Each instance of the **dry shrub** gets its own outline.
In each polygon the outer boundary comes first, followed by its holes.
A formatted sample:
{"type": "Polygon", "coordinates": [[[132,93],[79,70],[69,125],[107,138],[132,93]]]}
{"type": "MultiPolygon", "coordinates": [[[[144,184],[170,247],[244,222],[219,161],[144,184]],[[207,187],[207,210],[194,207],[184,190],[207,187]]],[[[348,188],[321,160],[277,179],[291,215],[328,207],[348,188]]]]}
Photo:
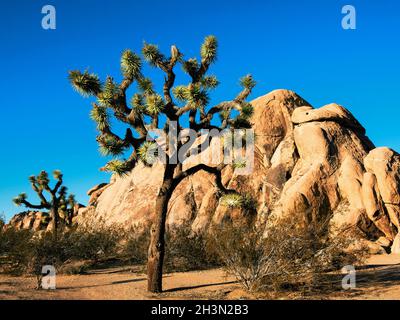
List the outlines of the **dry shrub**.
{"type": "MultiPolygon", "coordinates": [[[[207,251],[207,240],[206,236],[192,232],[190,224],[184,224],[175,228],[169,228],[166,233],[166,242],[164,264],[164,272],[180,272],[185,271],[207,269],[219,265],[216,257],[211,256],[207,251]]],[[[124,237],[126,240],[123,246],[123,250],[122,257],[128,260],[132,263],[145,265],[147,262],[147,256],[149,244],[149,238],[150,232],[148,227],[139,226],[130,230],[124,237]]]]}
{"type": "Polygon", "coordinates": [[[150,232],[149,227],[138,225],[140,226],[133,227],[129,230],[124,233],[124,237],[123,249],[121,253],[121,257],[126,260],[134,264],[145,264],[147,261],[147,254],[150,241],[150,232]]]}
{"type": "Polygon", "coordinates": [[[0,272],[4,273],[8,273],[12,274],[17,275],[24,273],[29,263],[31,257],[32,247],[33,247],[30,241],[32,236],[31,232],[26,230],[16,230],[12,228],[0,228],[0,272]]]}
{"type": "MultiPolygon", "coordinates": [[[[35,233],[25,230],[18,231],[12,228],[0,231],[0,271],[4,272],[40,274],[42,265],[53,265],[59,272],[76,274],[84,272],[89,268],[107,267],[109,263],[118,264],[127,262],[138,265],[146,265],[149,242],[149,228],[139,226],[128,231],[116,227],[96,226],[96,228],[84,227],[75,228],[59,232],[57,241],[54,241],[52,233],[35,233]]],[[[219,265],[217,259],[207,252],[207,240],[204,235],[193,233],[189,225],[184,224],[178,228],[169,229],[166,234],[166,251],[164,263],[166,272],[174,272],[204,269],[219,265]]]]}
{"type": "Polygon", "coordinates": [[[1,271],[7,273],[17,273],[15,274],[30,273],[37,274],[41,272],[41,267],[45,265],[53,265],[57,269],[67,262],[82,260],[87,260],[95,263],[103,259],[107,259],[116,255],[119,249],[121,233],[119,229],[110,227],[99,227],[95,229],[81,228],[60,232],[55,242],[52,233],[45,232],[39,233],[33,233],[28,230],[16,230],[13,228],[7,228],[0,231],[0,255],[1,271]]]}
{"type": "Polygon", "coordinates": [[[122,238],[123,232],[119,227],[112,227],[101,225],[94,228],[87,227],[69,231],[63,236],[65,243],[64,250],[69,259],[74,259],[91,260],[96,261],[113,257],[118,254],[120,242],[122,238]]]}
{"type": "Polygon", "coordinates": [[[294,218],[271,222],[266,226],[252,226],[241,224],[230,224],[216,229],[210,239],[209,248],[213,248],[223,261],[226,271],[235,276],[246,289],[250,291],[312,290],[320,285],[327,271],[335,270],[347,265],[359,263],[366,253],[363,248],[357,251],[351,251],[346,250],[356,239],[351,236],[349,232],[342,232],[333,237],[328,237],[327,223],[312,223],[306,224],[294,218]]]}
{"type": "Polygon", "coordinates": [[[166,236],[166,252],[164,264],[166,272],[179,272],[195,270],[202,270],[207,269],[221,265],[218,257],[213,254],[213,252],[208,250],[208,237],[205,235],[200,233],[196,233],[192,231],[190,224],[184,224],[178,227],[169,229],[166,236]]]}

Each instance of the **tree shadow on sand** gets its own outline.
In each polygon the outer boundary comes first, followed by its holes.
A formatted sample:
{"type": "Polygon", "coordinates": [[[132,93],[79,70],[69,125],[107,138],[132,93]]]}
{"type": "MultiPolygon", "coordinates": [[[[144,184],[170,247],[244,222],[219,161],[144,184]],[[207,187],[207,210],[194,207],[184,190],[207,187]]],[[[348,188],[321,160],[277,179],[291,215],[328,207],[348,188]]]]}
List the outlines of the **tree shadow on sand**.
{"type": "Polygon", "coordinates": [[[342,281],[346,274],[334,273],[325,274],[317,281],[317,285],[313,287],[311,291],[303,293],[305,297],[327,299],[333,296],[355,298],[365,293],[367,289],[374,288],[373,290],[386,289],[400,284],[400,264],[393,265],[392,263],[388,265],[369,265],[361,266],[356,268],[355,288],[348,290],[344,290],[342,286],[342,281]]]}
{"type": "Polygon", "coordinates": [[[227,282],[223,282],[207,284],[198,285],[194,286],[190,286],[180,287],[168,289],[163,291],[163,293],[175,292],[187,290],[202,288],[208,287],[215,286],[223,285],[234,284],[238,283],[238,281],[229,281],[227,282]]]}
{"type": "Polygon", "coordinates": [[[61,287],[57,287],[57,290],[72,290],[88,288],[102,287],[115,285],[122,284],[139,282],[148,280],[145,278],[140,278],[136,279],[130,279],[126,280],[116,281],[110,283],[102,284],[91,285],[83,286],[75,286],[61,287]]]}

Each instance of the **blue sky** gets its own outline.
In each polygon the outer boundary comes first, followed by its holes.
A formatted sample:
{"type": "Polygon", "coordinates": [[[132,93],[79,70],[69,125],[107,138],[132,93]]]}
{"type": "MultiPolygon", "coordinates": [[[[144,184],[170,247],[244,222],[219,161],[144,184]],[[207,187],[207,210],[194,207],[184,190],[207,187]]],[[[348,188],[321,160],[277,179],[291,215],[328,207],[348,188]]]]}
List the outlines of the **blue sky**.
{"type": "MultiPolygon", "coordinates": [[[[88,68],[103,77],[109,74],[118,78],[120,53],[127,48],[139,52],[143,41],[157,44],[168,53],[171,44],[176,44],[186,56],[196,55],[203,38],[209,34],[217,35],[220,44],[219,59],[212,71],[222,83],[213,96],[215,101],[232,97],[237,93],[238,77],[251,72],[258,82],[253,98],[275,89],[284,88],[294,90],[316,107],[335,102],[346,106],[367,129],[367,133],[377,146],[386,145],[400,151],[400,135],[398,123],[400,116],[399,90],[400,80],[399,2],[378,0],[348,1],[325,0],[321,1],[256,0],[194,1],[63,0],[15,0],[0,2],[1,120],[0,130],[3,143],[0,161],[0,209],[8,218],[20,210],[11,203],[12,197],[30,189],[27,177],[44,169],[49,171],[60,169],[64,172],[66,184],[82,203],[87,203],[86,191],[95,184],[108,180],[110,176],[97,170],[107,161],[98,153],[95,126],[89,118],[90,104],[71,89],[67,79],[67,70],[88,68]],[[350,3],[357,9],[357,30],[343,30],[341,26],[341,7],[350,3]],[[45,30],[41,28],[41,8],[47,4],[55,5],[57,12],[57,30],[45,30]]],[[[154,70],[146,69],[149,75],[161,79],[154,70]]]]}

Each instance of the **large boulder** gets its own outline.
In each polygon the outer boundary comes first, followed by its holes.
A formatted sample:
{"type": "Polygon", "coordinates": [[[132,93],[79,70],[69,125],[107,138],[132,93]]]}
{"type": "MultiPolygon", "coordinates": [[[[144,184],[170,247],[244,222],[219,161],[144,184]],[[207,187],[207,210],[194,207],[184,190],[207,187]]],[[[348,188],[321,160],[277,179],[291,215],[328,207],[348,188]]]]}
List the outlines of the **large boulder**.
{"type": "Polygon", "coordinates": [[[11,227],[17,230],[31,230],[35,232],[41,231],[46,229],[49,222],[49,217],[48,213],[39,211],[27,211],[16,214],[13,217],[5,227],[11,227]]]}
{"type": "MultiPolygon", "coordinates": [[[[255,111],[251,121],[255,134],[255,158],[254,169],[249,175],[238,175],[230,167],[223,170],[223,180],[226,186],[251,195],[257,203],[252,213],[254,220],[264,220],[273,215],[280,217],[302,215],[306,222],[329,220],[333,229],[350,226],[359,226],[370,239],[379,239],[379,243],[386,247],[394,241],[399,228],[400,204],[400,156],[388,148],[375,148],[362,126],[346,108],[334,103],[316,109],[295,93],[288,90],[277,90],[251,101],[255,111]]],[[[77,218],[92,223],[120,224],[127,227],[148,224],[154,216],[154,204],[162,179],[162,165],[158,163],[151,168],[140,164],[125,177],[114,177],[110,183],[97,188],[92,193],[91,207],[84,209],[84,215],[77,218]]],[[[167,225],[191,224],[195,231],[206,231],[211,224],[218,224],[227,219],[244,219],[246,214],[228,208],[220,204],[213,177],[206,173],[200,172],[183,181],[174,192],[169,204],[167,225]]]]}
{"type": "MultiPolygon", "coordinates": [[[[373,149],[364,159],[364,166],[366,171],[364,175],[364,185],[365,192],[363,193],[364,201],[368,215],[385,235],[389,239],[393,241],[400,226],[400,155],[394,151],[385,147],[373,149]]],[[[400,240],[396,240],[393,246],[400,252],[398,244],[400,240]]]]}
{"type": "Polygon", "coordinates": [[[331,104],[317,109],[310,107],[300,107],[293,112],[292,119],[294,126],[293,135],[296,148],[299,157],[289,179],[283,187],[278,204],[278,214],[287,215],[306,214],[306,219],[312,220],[323,219],[333,215],[333,220],[337,226],[356,224],[365,210],[361,195],[361,185],[364,171],[363,166],[363,159],[374,146],[364,134],[366,132],[347,110],[341,106],[335,104],[331,104]],[[349,211],[344,214],[340,212],[335,213],[341,202],[349,202],[349,211]]]}

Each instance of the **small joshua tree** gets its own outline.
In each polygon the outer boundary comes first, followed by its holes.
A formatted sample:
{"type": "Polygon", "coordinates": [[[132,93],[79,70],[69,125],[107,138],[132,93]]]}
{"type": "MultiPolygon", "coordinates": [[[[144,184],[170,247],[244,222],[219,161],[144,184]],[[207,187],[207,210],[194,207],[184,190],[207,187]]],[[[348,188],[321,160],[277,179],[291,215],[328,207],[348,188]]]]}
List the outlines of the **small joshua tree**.
{"type": "Polygon", "coordinates": [[[27,200],[27,195],[23,193],[13,199],[14,203],[19,206],[22,205],[30,209],[42,210],[44,209],[49,210],[50,214],[54,239],[57,240],[57,230],[60,217],[59,213],[63,210],[65,218],[71,215],[75,204],[74,196],[71,194],[67,196],[67,187],[63,186],[63,175],[59,170],[55,170],[52,175],[56,181],[55,185],[52,189],[50,186],[50,180],[46,171],[41,171],[38,176],[30,176],[29,178],[32,188],[36,193],[40,200],[40,204],[34,205],[27,200]],[[46,191],[49,195],[49,199],[46,198],[44,194],[46,191]]]}
{"type": "MultiPolygon", "coordinates": [[[[161,94],[157,93],[153,82],[142,74],[142,58],[130,50],[124,50],[121,59],[122,80],[119,84],[111,77],[107,77],[103,84],[98,76],[87,71],[70,71],[69,79],[73,87],[84,96],[93,96],[98,100],[92,104],[91,118],[96,122],[99,133],[97,140],[103,153],[120,157],[127,154],[127,150],[132,149],[127,159],[114,159],[107,163],[103,169],[122,175],[130,172],[140,160],[150,166],[154,163],[154,157],[163,153],[164,161],[163,180],[156,199],[154,220],[150,230],[150,244],[148,254],[148,291],[153,292],[162,292],[162,271],[165,247],[165,227],[168,204],[174,190],[185,178],[203,170],[215,176],[217,188],[221,194],[234,192],[225,188],[221,180],[221,171],[226,165],[211,166],[201,163],[184,170],[182,162],[169,161],[182,150],[186,153],[195,142],[177,138],[175,148],[170,148],[171,139],[166,140],[164,151],[160,146],[160,142],[151,135],[152,129],[167,132],[174,128],[177,137],[185,136],[181,121],[187,121],[190,129],[195,132],[197,137],[202,137],[203,130],[229,130],[229,128],[250,128],[248,120],[253,111],[252,105],[246,101],[256,83],[250,74],[241,79],[242,91],[232,100],[223,102],[208,108],[210,98],[209,93],[218,86],[219,82],[215,76],[207,74],[209,67],[217,60],[217,40],[213,35],[205,38],[200,51],[201,59],[192,58],[185,60],[183,55],[176,46],[171,46],[171,53],[169,57],[162,54],[156,45],[145,43],[142,50],[143,58],[149,65],[163,71],[164,81],[161,94]],[[180,63],[184,71],[191,79],[187,85],[175,85],[175,66],[180,63]],[[111,128],[111,116],[127,126],[125,137],[118,136],[111,128]],[[127,96],[128,90],[135,81],[138,89],[129,102],[127,96]],[[220,125],[216,126],[211,122],[216,114],[220,116],[220,125]]],[[[206,140],[213,139],[209,134],[206,140]]]]}

